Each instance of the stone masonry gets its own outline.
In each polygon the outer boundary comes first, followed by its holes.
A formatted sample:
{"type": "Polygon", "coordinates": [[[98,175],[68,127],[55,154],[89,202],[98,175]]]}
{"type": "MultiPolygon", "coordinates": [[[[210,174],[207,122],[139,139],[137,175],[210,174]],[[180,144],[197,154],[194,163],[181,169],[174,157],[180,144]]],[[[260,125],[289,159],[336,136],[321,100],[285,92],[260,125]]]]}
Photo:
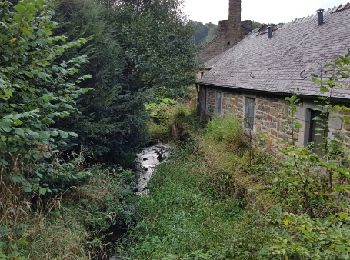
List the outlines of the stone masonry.
{"type": "MultiPolygon", "coordinates": [[[[201,91],[206,91],[206,100],[200,100],[200,102],[205,102],[206,112],[206,117],[213,115],[217,105],[216,99],[217,91],[222,93],[221,115],[231,115],[241,120],[244,127],[243,122],[245,118],[245,97],[255,98],[256,105],[255,110],[253,133],[256,140],[263,141],[266,147],[274,151],[279,147],[292,139],[291,120],[288,114],[289,106],[284,97],[270,97],[269,95],[257,94],[250,94],[217,88],[213,88],[201,86],[201,91]]],[[[295,130],[294,139],[298,145],[303,146],[307,145],[307,128],[310,123],[310,119],[307,114],[310,109],[320,110],[320,108],[316,103],[303,101],[299,106],[295,115],[295,120],[301,123],[301,129],[295,130]]],[[[344,115],[331,112],[329,116],[328,123],[329,137],[338,139],[350,148],[350,123],[345,123],[342,119],[344,115]]]]}

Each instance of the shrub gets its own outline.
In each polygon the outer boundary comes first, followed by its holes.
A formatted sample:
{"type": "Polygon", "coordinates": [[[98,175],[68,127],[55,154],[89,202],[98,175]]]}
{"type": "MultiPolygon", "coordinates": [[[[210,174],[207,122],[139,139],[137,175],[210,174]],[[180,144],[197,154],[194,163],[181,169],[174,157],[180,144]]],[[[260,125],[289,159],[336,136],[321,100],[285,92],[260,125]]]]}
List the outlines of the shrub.
{"type": "Polygon", "coordinates": [[[215,117],[208,123],[204,137],[209,140],[219,143],[225,144],[228,147],[235,151],[244,149],[248,148],[248,144],[247,139],[244,134],[242,124],[239,120],[232,116],[228,115],[223,117],[215,117]]]}
{"type": "Polygon", "coordinates": [[[281,256],[285,258],[300,259],[349,259],[350,249],[350,238],[349,215],[345,213],[343,213],[327,218],[311,218],[307,215],[296,215],[289,213],[283,213],[279,210],[275,210],[270,216],[270,222],[274,227],[272,234],[273,234],[273,238],[268,246],[262,252],[269,252],[268,255],[281,256]]]}
{"type": "Polygon", "coordinates": [[[183,100],[176,102],[171,99],[165,98],[155,103],[150,103],[145,106],[150,116],[150,120],[148,123],[148,129],[151,141],[161,141],[180,140],[184,140],[189,137],[190,133],[195,127],[196,122],[195,115],[195,108],[193,108],[193,104],[187,100],[183,100]]]}
{"type": "Polygon", "coordinates": [[[29,204],[24,201],[23,208],[16,208],[20,213],[24,211],[24,216],[17,214],[9,224],[3,221],[6,216],[1,216],[0,233],[0,259],[85,259],[105,257],[111,244],[121,237],[128,227],[133,225],[137,214],[137,207],[133,199],[133,192],[134,174],[127,170],[99,167],[90,168],[92,176],[86,183],[68,191],[47,203],[47,210],[40,212],[28,211],[24,206],[29,204]]]}
{"type": "MultiPolygon", "coordinates": [[[[85,38],[69,42],[63,35],[53,36],[53,30],[57,25],[53,20],[52,1],[36,0],[23,0],[14,5],[9,1],[1,1],[2,12],[0,23],[0,58],[0,136],[0,177],[9,181],[24,183],[34,179],[42,179],[42,174],[37,172],[38,167],[44,165],[48,170],[57,153],[66,149],[71,138],[77,137],[75,133],[55,128],[54,123],[59,119],[64,118],[77,111],[76,106],[76,101],[81,94],[88,91],[76,85],[90,76],[83,75],[79,77],[76,76],[82,64],[86,62],[86,56],[77,55],[64,60],[60,59],[66,51],[74,47],[78,48],[85,43],[85,38]]],[[[34,191],[24,187],[29,192],[40,194],[40,187],[34,191]]]]}

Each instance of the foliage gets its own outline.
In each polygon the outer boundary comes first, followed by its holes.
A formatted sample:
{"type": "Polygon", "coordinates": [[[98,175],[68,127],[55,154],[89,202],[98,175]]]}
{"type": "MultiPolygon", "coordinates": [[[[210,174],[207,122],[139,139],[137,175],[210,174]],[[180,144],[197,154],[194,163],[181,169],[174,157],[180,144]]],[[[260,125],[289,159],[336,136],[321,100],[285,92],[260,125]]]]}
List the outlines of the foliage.
{"type": "Polygon", "coordinates": [[[64,204],[62,210],[53,213],[54,218],[76,221],[83,226],[88,234],[88,237],[85,242],[85,246],[93,258],[100,257],[107,253],[112,243],[121,238],[130,226],[134,225],[135,218],[137,215],[137,205],[134,201],[133,196],[133,187],[135,182],[134,175],[131,171],[124,170],[119,168],[106,168],[97,166],[92,169],[93,175],[89,182],[64,196],[63,200],[64,204]]]}
{"type": "Polygon", "coordinates": [[[158,96],[174,98],[178,97],[188,85],[194,83],[196,70],[195,63],[195,49],[191,39],[193,31],[191,27],[184,18],[180,10],[181,1],[174,0],[168,1],[159,0],[155,1],[136,1],[142,3],[141,7],[137,4],[127,4],[120,8],[121,11],[115,13],[114,21],[121,29],[116,33],[122,47],[127,48],[125,59],[127,63],[125,74],[131,88],[138,89],[147,89],[152,88],[158,96]]]}
{"type": "Polygon", "coordinates": [[[348,259],[349,222],[346,198],[337,193],[321,192],[325,188],[320,171],[318,156],[306,148],[297,149],[291,144],[282,163],[262,153],[256,148],[254,160],[250,167],[247,147],[239,152],[227,148],[236,137],[247,139],[242,132],[242,124],[231,117],[213,119],[204,131],[192,128],[190,132],[191,138],[181,143],[168,161],[159,167],[152,182],[150,197],[143,198],[140,204],[141,214],[136,227],[132,228],[121,247],[117,247],[117,254],[134,259],[153,258],[215,259],[348,259]],[[231,132],[234,128],[236,133],[231,132]]]}
{"type": "Polygon", "coordinates": [[[75,0],[73,1],[59,1],[57,8],[58,18],[61,22],[60,31],[64,31],[71,40],[81,37],[90,38],[89,43],[83,48],[73,50],[73,54],[82,53],[89,56],[89,63],[85,65],[81,73],[88,73],[92,75],[91,79],[83,84],[89,85],[93,90],[79,100],[78,107],[81,112],[63,121],[59,125],[68,129],[72,129],[79,134],[76,148],[83,146],[88,153],[88,161],[121,162],[126,160],[143,144],[145,137],[145,129],[144,125],[145,113],[143,106],[143,95],[136,90],[131,90],[124,73],[126,68],[125,51],[119,43],[115,30],[119,25],[113,24],[107,10],[93,0],[75,0]]]}
{"type": "Polygon", "coordinates": [[[5,180],[23,184],[26,192],[33,192],[37,195],[42,195],[48,191],[40,183],[48,175],[50,170],[54,170],[55,158],[59,151],[66,149],[71,138],[76,136],[75,132],[64,131],[53,126],[56,121],[77,112],[76,107],[76,99],[88,90],[76,85],[90,76],[83,75],[76,76],[82,64],[86,62],[86,55],[74,56],[67,59],[61,59],[63,54],[72,48],[78,48],[87,42],[84,38],[69,42],[63,35],[53,36],[53,31],[57,24],[52,21],[52,2],[39,0],[34,1],[24,0],[14,6],[8,1],[1,2],[4,7],[0,25],[0,43],[2,47],[0,51],[1,60],[0,75],[0,131],[1,135],[0,144],[0,158],[1,175],[5,180]]]}
{"type": "Polygon", "coordinates": [[[118,8],[112,8],[109,2],[100,4],[93,0],[75,0],[73,1],[60,1],[58,8],[59,17],[63,25],[61,30],[67,33],[71,39],[82,37],[91,38],[88,45],[77,52],[89,55],[90,63],[84,67],[83,73],[93,74],[93,78],[88,83],[94,90],[80,100],[79,108],[83,113],[75,115],[68,121],[60,122],[79,134],[78,144],[86,147],[93,159],[104,162],[117,162],[129,165],[133,162],[133,154],[146,142],[146,112],[143,105],[159,96],[162,98],[184,96],[188,93],[186,86],[194,81],[194,48],[190,41],[192,31],[186,24],[179,10],[177,1],[114,1],[118,8]]]}
{"type": "Polygon", "coordinates": [[[278,174],[277,173],[272,182],[272,192],[282,199],[285,209],[291,212],[300,213],[306,213],[313,217],[320,216],[326,216],[331,213],[336,212],[344,206],[345,200],[341,193],[335,192],[330,192],[327,186],[327,176],[326,171],[321,169],[321,163],[318,156],[310,150],[310,147],[301,147],[289,146],[285,152],[287,156],[281,165],[276,169],[278,174]]]}
{"type": "Polygon", "coordinates": [[[28,212],[25,219],[16,225],[0,225],[0,259],[86,259],[104,257],[110,245],[117,237],[113,238],[110,234],[125,231],[129,225],[133,225],[136,212],[136,205],[131,198],[134,176],[131,172],[116,168],[95,167],[91,169],[92,176],[86,183],[68,192],[50,203],[50,210],[43,212],[28,212]]]}
{"type": "Polygon", "coordinates": [[[257,215],[252,214],[243,210],[240,201],[234,198],[219,198],[209,191],[212,186],[212,177],[196,170],[203,163],[203,159],[194,152],[195,147],[188,143],[178,148],[169,161],[159,166],[157,173],[152,181],[150,197],[143,197],[140,202],[140,218],[135,228],[132,228],[125,240],[123,246],[118,246],[116,254],[127,259],[231,259],[245,259],[250,258],[259,259],[258,254],[264,240],[268,238],[268,233],[258,227],[260,221],[257,215]]]}
{"type": "Polygon", "coordinates": [[[194,22],[193,20],[192,25],[194,28],[195,26],[194,43],[197,45],[204,45],[210,42],[215,38],[217,34],[218,26],[212,23],[208,23],[204,24],[200,22],[194,22]]]}
{"type": "Polygon", "coordinates": [[[272,240],[270,246],[265,249],[276,256],[281,256],[290,258],[315,259],[348,259],[350,252],[350,246],[348,242],[350,238],[349,215],[345,213],[342,213],[329,218],[311,218],[307,215],[296,215],[289,213],[283,213],[279,210],[275,210],[270,216],[271,216],[270,222],[275,226],[273,233],[274,238],[272,240]]]}
{"type": "Polygon", "coordinates": [[[189,99],[181,100],[177,101],[177,102],[172,99],[167,98],[163,98],[155,102],[146,104],[146,109],[148,112],[150,117],[150,121],[148,123],[148,131],[152,141],[161,141],[180,140],[185,138],[188,136],[190,128],[194,127],[193,126],[193,119],[196,115],[195,114],[195,109],[189,99]]]}
{"type": "Polygon", "coordinates": [[[210,140],[220,143],[224,143],[232,147],[234,145],[238,147],[245,146],[245,138],[241,122],[232,116],[228,115],[229,116],[220,117],[218,116],[214,118],[208,123],[205,136],[204,137],[210,140]]]}

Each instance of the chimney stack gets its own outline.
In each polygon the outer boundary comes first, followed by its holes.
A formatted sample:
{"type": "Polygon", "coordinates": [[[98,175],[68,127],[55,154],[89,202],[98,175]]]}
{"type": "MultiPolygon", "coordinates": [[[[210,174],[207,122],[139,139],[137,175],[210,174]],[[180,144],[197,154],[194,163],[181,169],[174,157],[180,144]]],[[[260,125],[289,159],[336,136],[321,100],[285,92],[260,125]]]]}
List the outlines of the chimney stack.
{"type": "Polygon", "coordinates": [[[317,9],[318,17],[318,25],[320,26],[324,24],[324,9],[319,9],[318,11],[317,9]]]}
{"type": "Polygon", "coordinates": [[[242,4],[242,0],[229,0],[229,5],[228,26],[228,32],[227,37],[228,35],[228,40],[231,44],[231,45],[236,43],[241,40],[243,35],[241,29],[241,20],[242,4]]]}
{"type": "Polygon", "coordinates": [[[270,40],[273,36],[273,28],[270,24],[268,27],[268,37],[270,40]]]}
{"type": "Polygon", "coordinates": [[[229,15],[228,19],[230,22],[231,23],[237,26],[240,26],[241,20],[242,4],[242,0],[229,0],[229,15]]]}

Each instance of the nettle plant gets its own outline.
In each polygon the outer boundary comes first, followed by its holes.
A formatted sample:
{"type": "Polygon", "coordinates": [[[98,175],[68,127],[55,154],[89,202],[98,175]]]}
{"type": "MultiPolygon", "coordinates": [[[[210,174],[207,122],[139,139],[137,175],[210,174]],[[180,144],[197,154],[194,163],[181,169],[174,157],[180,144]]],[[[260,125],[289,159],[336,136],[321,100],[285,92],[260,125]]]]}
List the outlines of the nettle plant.
{"type": "Polygon", "coordinates": [[[85,39],[69,42],[65,36],[56,36],[52,33],[57,25],[52,19],[53,13],[53,1],[41,0],[23,0],[14,5],[13,1],[3,0],[0,4],[0,138],[0,179],[22,184],[26,192],[34,192],[41,195],[51,191],[49,185],[42,180],[49,180],[55,166],[60,165],[56,155],[68,145],[69,138],[76,137],[75,133],[63,131],[52,126],[57,120],[78,112],[76,108],[76,99],[88,90],[79,88],[78,84],[90,76],[77,77],[80,66],[87,61],[87,56],[78,56],[64,61],[62,55],[71,48],[77,48],[86,43],[85,39]]]}

